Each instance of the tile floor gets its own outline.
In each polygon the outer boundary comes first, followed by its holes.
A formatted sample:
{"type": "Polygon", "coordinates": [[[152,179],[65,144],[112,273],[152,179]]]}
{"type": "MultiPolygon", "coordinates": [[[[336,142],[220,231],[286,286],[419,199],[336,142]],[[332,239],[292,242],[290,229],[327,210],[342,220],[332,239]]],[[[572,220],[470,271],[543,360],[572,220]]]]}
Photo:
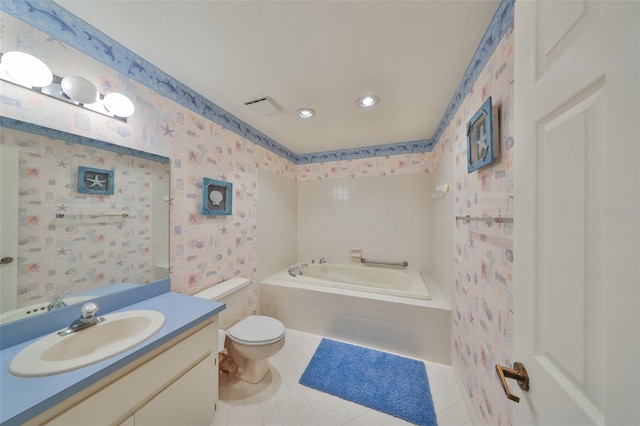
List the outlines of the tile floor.
{"type": "MultiPolygon", "coordinates": [[[[218,410],[212,426],[229,425],[235,426],[248,425],[408,425],[411,424],[394,417],[313,389],[300,385],[298,381],[320,342],[323,337],[294,330],[287,330],[286,343],[282,350],[270,359],[271,371],[263,381],[256,385],[228,379],[226,375],[220,375],[220,385],[218,410]]],[[[457,386],[450,366],[424,361],[426,367],[439,426],[456,425],[472,426],[468,412],[457,386]]]]}

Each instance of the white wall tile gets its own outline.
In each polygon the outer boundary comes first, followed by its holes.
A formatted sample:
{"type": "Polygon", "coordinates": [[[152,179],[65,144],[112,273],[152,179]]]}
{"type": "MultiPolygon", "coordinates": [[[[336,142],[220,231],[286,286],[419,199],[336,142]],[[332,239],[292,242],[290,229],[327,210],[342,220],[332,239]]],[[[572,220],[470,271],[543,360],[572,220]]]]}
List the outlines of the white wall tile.
{"type": "Polygon", "coordinates": [[[429,192],[434,191],[436,186],[449,184],[450,192],[441,198],[435,198],[429,197],[429,202],[427,208],[427,213],[429,220],[427,224],[430,241],[430,249],[427,254],[427,268],[430,275],[448,301],[451,301],[453,289],[455,282],[454,273],[455,269],[454,262],[455,199],[457,191],[455,187],[454,168],[455,155],[450,151],[442,154],[439,165],[428,176],[429,192]]]}
{"type": "Polygon", "coordinates": [[[295,180],[258,169],[258,179],[257,224],[258,228],[257,251],[257,275],[259,281],[295,263],[297,255],[296,239],[298,214],[297,209],[297,193],[295,180]]]}
{"type": "Polygon", "coordinates": [[[427,206],[427,174],[411,174],[399,176],[381,176],[353,179],[318,180],[298,182],[298,261],[323,257],[339,263],[351,263],[350,247],[361,247],[366,257],[392,261],[408,260],[411,268],[426,272],[427,256],[429,248],[427,206]]]}

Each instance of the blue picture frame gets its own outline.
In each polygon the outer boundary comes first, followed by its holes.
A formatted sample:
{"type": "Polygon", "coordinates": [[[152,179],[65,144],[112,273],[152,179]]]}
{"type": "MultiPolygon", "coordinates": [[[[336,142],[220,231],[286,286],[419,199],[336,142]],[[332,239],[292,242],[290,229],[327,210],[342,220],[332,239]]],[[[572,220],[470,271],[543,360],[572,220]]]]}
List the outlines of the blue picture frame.
{"type": "Polygon", "coordinates": [[[217,216],[231,215],[232,213],[233,183],[206,178],[203,179],[202,198],[202,215],[217,216]]]}
{"type": "Polygon", "coordinates": [[[99,195],[110,195],[114,194],[114,170],[99,169],[90,167],[80,166],[78,168],[78,182],[77,189],[79,193],[99,195]]]}
{"type": "Polygon", "coordinates": [[[499,129],[497,109],[492,104],[492,99],[490,96],[469,121],[467,124],[467,147],[468,173],[471,173],[492,163],[499,155],[499,129]]]}

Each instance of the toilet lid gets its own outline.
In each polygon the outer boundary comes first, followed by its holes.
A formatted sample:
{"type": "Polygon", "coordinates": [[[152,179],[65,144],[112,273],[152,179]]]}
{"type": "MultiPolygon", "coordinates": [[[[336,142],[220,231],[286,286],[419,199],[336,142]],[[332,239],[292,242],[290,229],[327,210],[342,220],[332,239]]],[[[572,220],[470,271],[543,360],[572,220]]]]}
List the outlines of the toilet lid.
{"type": "Polygon", "coordinates": [[[242,341],[255,343],[272,341],[277,340],[285,333],[285,327],[280,321],[274,318],[265,316],[253,315],[242,320],[228,330],[229,337],[242,341]]]}

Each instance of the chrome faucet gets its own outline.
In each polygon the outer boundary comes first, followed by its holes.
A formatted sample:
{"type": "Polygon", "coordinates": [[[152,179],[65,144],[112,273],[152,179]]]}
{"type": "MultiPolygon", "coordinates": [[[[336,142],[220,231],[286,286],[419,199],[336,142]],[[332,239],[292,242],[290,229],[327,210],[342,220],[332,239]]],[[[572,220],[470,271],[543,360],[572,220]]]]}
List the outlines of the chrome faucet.
{"type": "Polygon", "coordinates": [[[307,263],[303,263],[294,266],[288,269],[288,272],[290,276],[295,277],[298,272],[302,269],[309,266],[308,265],[307,263]]]}
{"type": "Polygon", "coordinates": [[[99,307],[96,303],[90,302],[83,305],[81,309],[81,315],[79,319],[74,320],[70,326],[56,333],[61,336],[65,336],[72,333],[97,324],[106,320],[102,317],[95,315],[99,307]]]}
{"type": "Polygon", "coordinates": [[[63,299],[65,294],[61,293],[60,294],[56,294],[54,295],[50,298],[50,302],[47,306],[47,310],[49,311],[62,308],[63,307],[67,306],[63,299]]]}
{"type": "Polygon", "coordinates": [[[319,264],[323,264],[327,262],[328,261],[324,258],[320,258],[319,263],[319,264]]]}

